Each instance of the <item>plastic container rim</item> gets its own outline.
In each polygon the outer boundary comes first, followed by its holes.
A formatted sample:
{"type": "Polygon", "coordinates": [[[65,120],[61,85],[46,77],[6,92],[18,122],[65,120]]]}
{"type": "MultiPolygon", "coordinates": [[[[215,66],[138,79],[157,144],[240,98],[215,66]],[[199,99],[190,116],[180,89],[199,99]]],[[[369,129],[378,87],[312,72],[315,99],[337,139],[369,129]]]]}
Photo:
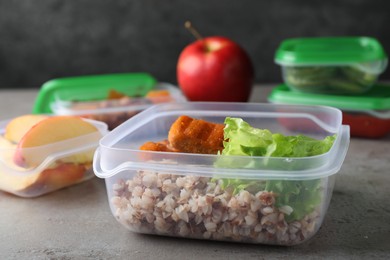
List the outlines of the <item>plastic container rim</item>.
{"type": "MultiPolygon", "coordinates": [[[[43,171],[47,168],[47,166],[58,159],[88,150],[96,149],[100,143],[92,141],[101,137],[108,133],[108,126],[103,122],[98,121],[89,119],[82,119],[85,121],[89,122],[95,126],[99,131],[88,134],[53,143],[36,147],[24,148],[22,149],[32,151],[36,150],[38,152],[41,150],[45,150],[51,147],[56,146],[60,146],[67,143],[74,143],[79,145],[70,149],[66,149],[49,155],[38,165],[32,168],[23,168],[13,169],[7,166],[7,162],[4,161],[1,155],[0,158],[0,163],[4,165],[7,169],[7,174],[18,175],[28,175],[43,171]]],[[[0,154],[3,152],[7,152],[10,150],[14,150],[17,148],[4,148],[0,147],[0,154]]],[[[0,127],[4,125],[11,120],[2,120],[0,123],[0,127]]],[[[4,133],[3,132],[3,128],[1,128],[0,134],[4,133]]]]}
{"type": "MultiPolygon", "coordinates": [[[[103,169],[101,165],[101,158],[100,151],[101,147],[97,148],[94,155],[93,168],[96,176],[104,179],[109,178],[121,172],[129,170],[149,170],[165,172],[175,172],[182,175],[197,174],[204,176],[217,176],[221,178],[263,179],[274,179],[297,180],[317,179],[327,177],[336,173],[339,171],[346,155],[349,143],[349,126],[342,125],[335,143],[329,152],[318,156],[294,158],[278,157],[272,157],[272,159],[279,160],[287,160],[313,159],[320,156],[326,156],[331,157],[331,160],[321,166],[305,170],[287,171],[282,170],[262,169],[225,168],[202,167],[189,165],[177,165],[175,168],[174,164],[154,164],[145,162],[143,163],[125,162],[111,169],[103,169]]],[[[218,155],[196,155],[203,156],[218,158],[218,155]]],[[[264,159],[264,157],[255,156],[250,159],[264,159]]],[[[228,156],[232,158],[239,158],[244,156],[228,156]]]]}
{"type": "Polygon", "coordinates": [[[278,64],[292,65],[297,64],[354,64],[383,61],[387,59],[387,55],[382,45],[376,38],[364,36],[335,36],[331,37],[303,37],[291,38],[283,40],[276,51],[274,60],[278,64]]]}
{"type": "MultiPolygon", "coordinates": [[[[99,143],[99,149],[103,149],[104,152],[116,151],[117,152],[130,152],[134,153],[141,152],[137,149],[121,148],[112,146],[130,133],[137,130],[141,126],[162,115],[155,115],[153,108],[164,105],[156,105],[133,117],[123,124],[101,139],[99,143]],[[147,120],[143,122],[139,119],[144,113],[147,120]]],[[[317,108],[329,110],[338,115],[340,121],[335,128],[327,129],[330,133],[337,134],[337,137],[330,151],[324,154],[318,156],[293,158],[303,160],[312,159],[322,157],[334,157],[334,154],[341,152],[339,158],[343,158],[344,149],[348,148],[339,146],[342,141],[344,144],[349,142],[349,126],[341,126],[341,111],[336,108],[324,106],[316,106],[317,108]]],[[[152,166],[148,163],[140,162],[128,161],[120,166],[113,167],[116,169],[101,168],[101,166],[95,165],[97,176],[105,178],[109,175],[115,174],[113,172],[120,171],[129,167],[134,169],[139,167],[156,167],[156,163],[152,166]],[[111,172],[105,175],[104,172],[111,172]]],[[[219,175],[223,172],[233,171],[230,175],[237,171],[237,169],[220,168],[210,167],[207,165],[203,167],[198,165],[191,165],[188,170],[205,173],[219,171],[219,175]]],[[[269,177],[273,176],[278,178],[293,177],[297,177],[297,173],[302,172],[302,170],[296,171],[292,174],[289,174],[284,171],[278,171],[266,169],[270,174],[269,177]]],[[[185,156],[191,156],[195,158],[204,158],[212,160],[217,159],[219,155],[209,154],[196,154],[174,153],[176,156],[186,158],[185,156]]],[[[320,167],[314,167],[308,170],[300,177],[317,176],[321,176],[325,173],[318,173],[319,169],[329,163],[323,162],[320,167]]],[[[171,165],[165,165],[157,164],[161,167],[175,171],[183,170],[183,163],[176,169],[171,165]]],[[[285,160],[288,158],[282,157],[281,158],[273,157],[266,160],[285,160]]],[[[270,106],[275,108],[274,104],[265,103],[256,105],[270,106]]],[[[301,107],[298,105],[281,105],[280,107],[301,107]]],[[[216,116],[216,111],[207,111],[208,115],[216,116]]],[[[95,153],[95,164],[99,159],[99,152],[95,153]]],[[[224,116],[229,115],[231,111],[222,111],[224,116]]],[[[256,158],[264,160],[265,157],[251,157],[251,159],[256,158]]],[[[242,171],[249,171],[242,168],[239,176],[243,176],[242,171]]],[[[195,102],[202,105],[208,102],[195,102]]],[[[230,158],[238,158],[244,156],[233,156],[230,158]]],[[[165,116],[169,111],[164,111],[162,112],[165,116]]],[[[253,172],[248,177],[253,179],[253,172]]],[[[257,172],[260,169],[249,169],[257,172]]],[[[141,151],[143,152],[157,153],[159,152],[141,151]]],[[[180,113],[185,113],[185,111],[180,110],[180,113]]],[[[307,109],[309,106],[301,106],[307,109]]],[[[199,110],[195,113],[199,116],[199,110]]],[[[245,111],[246,118],[248,111],[245,111]]],[[[282,111],[277,114],[284,114],[282,111]]],[[[243,115],[241,110],[240,114],[243,115]]],[[[248,158],[246,155],[244,158],[248,158]]]]}
{"type": "MultiPolygon", "coordinates": [[[[70,108],[65,107],[64,104],[71,104],[73,101],[62,101],[61,100],[52,103],[50,107],[54,114],[61,115],[80,115],[89,114],[93,115],[100,114],[105,114],[121,112],[129,112],[143,110],[153,106],[153,104],[137,105],[132,105],[112,107],[93,109],[74,110],[70,108]]],[[[184,102],[185,98],[175,86],[169,83],[163,82],[158,82],[156,87],[160,86],[164,89],[166,89],[172,94],[172,98],[177,102],[184,102]]],[[[87,101],[84,103],[95,102],[100,102],[98,101],[87,101]]],[[[135,98],[140,100],[145,99],[142,97],[138,98],[135,98]]]]}

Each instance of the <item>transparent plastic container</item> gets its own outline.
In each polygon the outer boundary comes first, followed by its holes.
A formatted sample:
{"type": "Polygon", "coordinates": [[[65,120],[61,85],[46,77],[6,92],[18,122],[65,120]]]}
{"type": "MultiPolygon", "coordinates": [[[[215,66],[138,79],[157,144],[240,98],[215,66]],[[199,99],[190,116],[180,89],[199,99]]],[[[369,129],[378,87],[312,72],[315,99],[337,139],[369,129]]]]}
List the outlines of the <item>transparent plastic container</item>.
{"type": "Polygon", "coordinates": [[[286,85],[295,91],[311,93],[340,94],[344,94],[351,95],[364,93],[371,89],[373,85],[377,82],[378,78],[386,69],[388,60],[383,48],[376,39],[367,37],[320,37],[316,38],[304,38],[288,39],[282,42],[275,54],[275,62],[281,66],[283,79],[286,85]]]}
{"type": "Polygon", "coordinates": [[[77,115],[82,117],[105,122],[111,130],[138,113],[155,104],[171,102],[177,102],[186,101],[180,90],[176,87],[167,83],[157,83],[153,90],[156,91],[166,91],[167,95],[160,96],[140,97],[130,97],[126,96],[118,99],[106,100],[76,101],[75,97],[86,97],[91,95],[91,92],[73,93],[70,95],[65,91],[63,92],[59,91],[56,95],[56,100],[52,103],[51,108],[54,114],[61,115],[77,115]]]}
{"type": "Polygon", "coordinates": [[[320,227],[326,213],[332,194],[336,174],[341,167],[347,151],[349,142],[349,127],[341,124],[341,110],[327,107],[240,103],[182,103],[157,105],[142,112],[125,122],[101,139],[99,146],[95,153],[93,165],[94,171],[97,176],[105,179],[111,211],[115,218],[125,228],[135,232],[177,237],[278,245],[296,245],[313,237],[320,227]],[[242,156],[225,156],[214,154],[200,154],[147,151],[139,150],[140,145],[148,141],[158,141],[166,139],[172,123],[181,115],[184,115],[217,123],[223,123],[226,117],[240,117],[255,127],[269,130],[287,135],[296,135],[302,133],[284,125],[285,122],[302,122],[305,126],[305,135],[317,138],[324,138],[330,135],[338,135],[330,151],[324,154],[312,157],[290,158],[242,156]],[[286,187],[309,187],[313,191],[291,198],[291,203],[282,204],[278,199],[290,195],[277,193],[266,189],[267,184],[276,184],[286,187]],[[221,185],[226,181],[250,184],[250,188],[234,191],[221,185]],[[221,166],[220,161],[229,160],[234,168],[221,166]],[[305,207],[304,214],[298,212],[304,212],[295,207],[305,207]]]}
{"type": "Polygon", "coordinates": [[[155,104],[170,102],[181,102],[186,100],[179,88],[171,84],[157,81],[154,77],[147,73],[121,73],[117,74],[111,74],[93,75],[74,77],[54,79],[47,82],[42,86],[34,105],[33,112],[37,114],[50,113],[57,115],[76,115],[86,118],[105,122],[110,130],[112,130],[126,120],[143,110],[155,104]]]}
{"type": "Polygon", "coordinates": [[[27,148],[18,148],[17,145],[6,140],[4,136],[5,129],[10,120],[5,120],[0,122],[0,190],[22,197],[30,198],[40,196],[47,193],[82,182],[94,177],[92,166],[93,154],[98,145],[100,138],[108,132],[106,123],[85,119],[96,127],[98,131],[93,133],[62,141],[46,145],[27,148]],[[22,167],[15,162],[16,153],[31,157],[35,162],[40,162],[38,165],[29,167],[22,167]]]}
{"type": "Polygon", "coordinates": [[[332,106],[341,110],[343,114],[343,124],[350,126],[350,133],[352,137],[375,138],[383,138],[390,134],[390,86],[383,84],[377,84],[369,91],[364,94],[358,95],[332,95],[309,93],[301,93],[293,91],[283,84],[281,84],[273,89],[268,98],[269,101],[275,104],[284,104],[317,105],[332,106]]]}

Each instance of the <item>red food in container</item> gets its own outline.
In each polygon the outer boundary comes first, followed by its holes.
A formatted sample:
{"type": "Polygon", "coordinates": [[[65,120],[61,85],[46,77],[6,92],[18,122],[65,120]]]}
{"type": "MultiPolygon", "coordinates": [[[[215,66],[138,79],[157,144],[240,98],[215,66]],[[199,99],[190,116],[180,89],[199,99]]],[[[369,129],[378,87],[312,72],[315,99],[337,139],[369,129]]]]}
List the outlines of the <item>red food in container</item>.
{"type": "Polygon", "coordinates": [[[353,112],[343,111],[343,124],[350,125],[351,129],[351,135],[357,137],[380,138],[386,136],[390,131],[390,117],[386,118],[382,118],[372,114],[365,112],[353,112]]]}
{"type": "MultiPolygon", "coordinates": [[[[352,137],[375,138],[382,138],[386,136],[390,133],[390,86],[379,84],[375,85],[369,92],[359,95],[332,95],[305,93],[293,91],[289,89],[286,85],[282,84],[274,88],[268,98],[269,101],[273,103],[284,104],[292,104],[315,105],[332,106],[341,109],[343,113],[342,123],[350,126],[350,133],[352,137]]],[[[291,126],[291,124],[286,127],[300,127],[298,126],[291,126]]]]}

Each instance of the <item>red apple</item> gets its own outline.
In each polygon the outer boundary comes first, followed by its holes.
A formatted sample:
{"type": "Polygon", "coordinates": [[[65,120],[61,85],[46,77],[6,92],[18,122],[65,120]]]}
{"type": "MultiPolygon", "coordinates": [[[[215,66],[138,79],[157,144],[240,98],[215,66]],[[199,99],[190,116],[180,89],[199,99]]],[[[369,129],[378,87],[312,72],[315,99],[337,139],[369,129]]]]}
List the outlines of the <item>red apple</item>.
{"type": "Polygon", "coordinates": [[[226,37],[215,36],[199,39],[191,44],[184,48],[179,57],[177,65],[177,76],[178,84],[189,101],[215,101],[238,102],[246,102],[249,98],[253,84],[254,76],[254,71],[252,63],[246,52],[236,43],[226,37]]]}

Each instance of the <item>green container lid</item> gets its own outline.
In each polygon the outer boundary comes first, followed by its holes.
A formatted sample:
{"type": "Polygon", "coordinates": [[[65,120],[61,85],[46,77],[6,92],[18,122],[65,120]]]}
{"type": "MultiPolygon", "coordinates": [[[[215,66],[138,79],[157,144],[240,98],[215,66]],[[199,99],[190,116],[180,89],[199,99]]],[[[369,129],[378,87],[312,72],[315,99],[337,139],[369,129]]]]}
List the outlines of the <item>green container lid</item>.
{"type": "Polygon", "coordinates": [[[288,104],[317,105],[332,106],[343,110],[356,111],[379,110],[383,111],[390,110],[390,85],[385,85],[377,84],[369,91],[361,95],[348,96],[342,95],[335,95],[317,94],[298,92],[290,90],[285,84],[281,84],[273,89],[268,97],[268,100],[273,103],[288,104]]]}
{"type": "Polygon", "coordinates": [[[47,82],[42,85],[34,103],[33,110],[33,114],[39,114],[52,113],[51,105],[58,98],[58,94],[66,92],[69,97],[77,97],[79,101],[86,101],[102,99],[106,98],[109,90],[112,89],[124,93],[129,96],[144,96],[151,90],[154,88],[157,82],[154,77],[147,73],[119,73],[115,74],[91,75],[86,76],[70,77],[54,79],[47,82]]]}
{"type": "Polygon", "coordinates": [[[381,44],[375,38],[365,37],[315,37],[311,38],[294,38],[283,41],[278,48],[275,55],[275,63],[282,65],[302,65],[325,64],[344,64],[369,62],[387,59],[387,56],[381,44]]]}

